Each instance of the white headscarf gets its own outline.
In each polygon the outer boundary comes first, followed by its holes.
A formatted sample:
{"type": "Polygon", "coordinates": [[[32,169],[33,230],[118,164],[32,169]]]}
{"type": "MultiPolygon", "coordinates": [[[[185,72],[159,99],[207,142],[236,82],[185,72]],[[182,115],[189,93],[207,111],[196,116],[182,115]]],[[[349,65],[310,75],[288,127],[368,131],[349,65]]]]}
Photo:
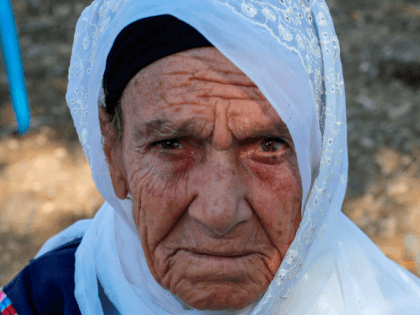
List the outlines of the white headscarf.
{"type": "Polygon", "coordinates": [[[373,243],[340,212],[346,188],[348,170],[345,97],[338,42],[328,8],[323,0],[95,0],[82,14],[77,24],[69,73],[67,100],[96,185],[106,202],[83,231],[71,228],[60,235],[59,240],[85,234],[76,254],[75,295],[82,314],[103,314],[103,302],[98,296],[98,279],[108,298],[121,314],[227,314],[223,312],[198,311],[190,308],[157,283],[149,271],[131,213],[131,200],[120,201],[114,194],[103,150],[98,115],[98,107],[103,94],[101,85],[107,57],[115,38],[124,27],[137,20],[155,15],[170,14],[193,26],[256,84],[287,125],[295,144],[303,188],[302,221],[295,237],[272,283],[260,300],[237,314],[420,314],[420,291],[419,280],[385,257],[373,243]]]}

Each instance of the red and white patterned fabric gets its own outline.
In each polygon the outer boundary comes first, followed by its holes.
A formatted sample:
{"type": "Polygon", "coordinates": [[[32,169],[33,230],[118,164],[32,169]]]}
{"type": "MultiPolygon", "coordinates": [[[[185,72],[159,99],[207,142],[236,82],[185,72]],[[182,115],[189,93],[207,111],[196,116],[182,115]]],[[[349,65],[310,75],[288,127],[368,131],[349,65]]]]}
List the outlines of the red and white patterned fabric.
{"type": "Polygon", "coordinates": [[[11,302],[7,296],[4,292],[5,291],[0,291],[0,314],[3,315],[18,315],[17,311],[15,309],[11,303],[11,302]]]}

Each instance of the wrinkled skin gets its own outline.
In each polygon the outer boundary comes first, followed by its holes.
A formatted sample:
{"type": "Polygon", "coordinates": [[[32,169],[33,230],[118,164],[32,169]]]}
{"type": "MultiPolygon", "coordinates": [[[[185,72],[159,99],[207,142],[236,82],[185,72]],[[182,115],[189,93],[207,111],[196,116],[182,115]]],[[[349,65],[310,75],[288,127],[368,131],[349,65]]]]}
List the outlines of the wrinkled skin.
{"type": "Polygon", "coordinates": [[[109,164],[112,183],[117,196],[123,200],[130,193],[133,200],[133,214],[149,268],[157,282],[194,308],[215,310],[242,309],[256,301],[267,289],[295,235],[301,219],[302,186],[294,146],[287,127],[253,82],[215,48],[198,48],[166,57],[141,70],[126,87],[122,97],[123,119],[123,137],[119,139],[104,110],[100,114],[102,132],[104,136],[104,150],[109,164]]]}

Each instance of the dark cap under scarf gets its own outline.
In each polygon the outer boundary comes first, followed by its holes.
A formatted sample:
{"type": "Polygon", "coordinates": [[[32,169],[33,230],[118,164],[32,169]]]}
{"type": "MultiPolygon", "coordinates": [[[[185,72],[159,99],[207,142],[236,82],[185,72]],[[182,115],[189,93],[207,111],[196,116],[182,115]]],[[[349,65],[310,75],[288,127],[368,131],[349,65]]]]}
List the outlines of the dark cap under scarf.
{"type": "Polygon", "coordinates": [[[105,72],[103,78],[103,85],[105,92],[105,101],[108,114],[113,114],[116,106],[126,86],[132,78],[143,68],[157,60],[176,53],[194,48],[213,46],[212,44],[197,31],[192,27],[184,22],[170,15],[160,15],[139,20],[129,25],[122,30],[116,38],[107,58],[105,72]]]}

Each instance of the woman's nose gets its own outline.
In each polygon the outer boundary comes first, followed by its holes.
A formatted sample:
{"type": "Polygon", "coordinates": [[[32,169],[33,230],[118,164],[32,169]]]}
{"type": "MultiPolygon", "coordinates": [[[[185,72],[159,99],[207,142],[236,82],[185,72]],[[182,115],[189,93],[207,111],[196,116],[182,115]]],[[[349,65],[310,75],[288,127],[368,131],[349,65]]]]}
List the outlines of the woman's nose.
{"type": "Polygon", "coordinates": [[[190,206],[188,212],[189,216],[193,218],[209,229],[213,233],[219,237],[227,234],[236,226],[251,219],[252,215],[252,210],[245,198],[241,181],[238,177],[235,169],[235,165],[226,158],[222,158],[217,161],[208,161],[208,165],[205,169],[202,180],[200,180],[200,186],[197,190],[198,196],[190,206]]]}

